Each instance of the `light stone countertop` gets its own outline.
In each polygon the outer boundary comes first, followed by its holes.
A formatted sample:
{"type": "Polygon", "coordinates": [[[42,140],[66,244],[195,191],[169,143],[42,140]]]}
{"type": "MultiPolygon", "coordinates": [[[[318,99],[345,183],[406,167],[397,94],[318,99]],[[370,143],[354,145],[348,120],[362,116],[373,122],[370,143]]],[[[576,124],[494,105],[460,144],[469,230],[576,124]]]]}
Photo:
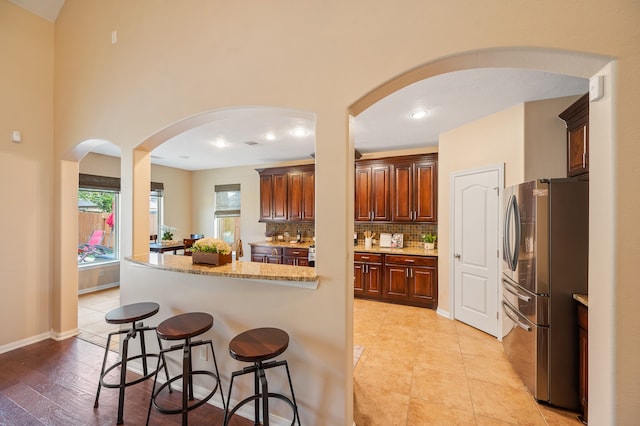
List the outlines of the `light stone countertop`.
{"type": "Polygon", "coordinates": [[[303,288],[316,289],[318,285],[318,276],[314,267],[295,266],[254,262],[234,261],[228,264],[219,266],[196,264],[192,264],[192,256],[150,253],[149,254],[126,257],[127,261],[143,266],[175,272],[236,278],[263,281],[271,283],[303,288]]]}
{"type": "Polygon", "coordinates": [[[315,242],[311,241],[294,242],[276,241],[270,241],[272,242],[264,241],[260,241],[258,242],[250,242],[249,245],[252,246],[276,247],[281,247],[296,248],[307,249],[315,242]]]}
{"type": "Polygon", "coordinates": [[[589,306],[588,301],[588,295],[586,294],[575,294],[574,292],[573,297],[573,299],[577,301],[587,307],[589,306]]]}
{"type": "Polygon", "coordinates": [[[373,245],[371,249],[365,249],[365,247],[362,243],[358,245],[354,246],[354,252],[362,252],[384,254],[414,255],[434,257],[438,257],[438,249],[430,250],[425,250],[423,246],[412,247],[396,248],[385,248],[373,245]]]}

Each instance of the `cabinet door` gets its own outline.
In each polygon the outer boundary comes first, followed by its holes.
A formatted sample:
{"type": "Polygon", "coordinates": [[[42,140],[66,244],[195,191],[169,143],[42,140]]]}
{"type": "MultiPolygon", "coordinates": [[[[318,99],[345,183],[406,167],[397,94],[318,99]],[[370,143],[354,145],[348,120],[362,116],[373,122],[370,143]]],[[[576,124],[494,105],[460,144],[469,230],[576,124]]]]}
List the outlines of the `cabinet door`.
{"type": "Polygon", "coordinates": [[[391,221],[390,195],[390,165],[380,165],[371,167],[371,202],[372,220],[377,221],[391,221]]]}
{"type": "Polygon", "coordinates": [[[428,160],[414,164],[414,183],[413,187],[414,207],[414,215],[413,220],[417,222],[437,222],[437,176],[436,161],[432,160],[428,160]]]}
{"type": "Polygon", "coordinates": [[[394,164],[393,173],[393,179],[391,195],[392,199],[391,203],[392,207],[392,220],[395,222],[409,222],[413,220],[414,211],[413,200],[413,166],[411,163],[403,164],[394,164]]]}
{"type": "Polygon", "coordinates": [[[364,282],[364,275],[363,271],[365,270],[365,264],[357,262],[354,263],[354,295],[365,295],[364,282]]]}
{"type": "Polygon", "coordinates": [[[436,302],[434,288],[434,283],[437,283],[437,278],[435,277],[436,269],[431,267],[411,267],[410,276],[409,300],[420,303],[424,305],[434,306],[436,302]]]}
{"type": "Polygon", "coordinates": [[[287,220],[287,173],[272,175],[272,220],[287,220]]]}
{"type": "Polygon", "coordinates": [[[272,220],[272,190],[273,186],[272,181],[272,175],[260,175],[260,220],[272,220]]]}
{"type": "Polygon", "coordinates": [[[302,172],[302,211],[301,220],[306,221],[313,222],[315,219],[315,171],[311,171],[307,172],[302,172]]]}
{"type": "Polygon", "coordinates": [[[408,287],[409,268],[403,266],[389,265],[385,267],[384,298],[406,300],[409,294],[408,287]]]}
{"type": "Polygon", "coordinates": [[[371,221],[371,203],[370,199],[371,183],[371,169],[367,167],[364,168],[360,167],[356,167],[354,179],[355,179],[355,203],[354,208],[356,221],[371,221]]]}
{"type": "Polygon", "coordinates": [[[253,262],[257,262],[264,263],[265,259],[265,256],[260,254],[252,254],[251,257],[251,261],[253,262]]]}
{"type": "Polygon", "coordinates": [[[382,265],[378,264],[366,264],[366,273],[364,277],[364,289],[366,293],[369,297],[377,298],[382,296],[382,278],[383,276],[382,265]]]}
{"type": "Polygon", "coordinates": [[[567,161],[567,172],[568,176],[576,176],[589,172],[588,161],[588,124],[584,124],[574,129],[568,129],[567,136],[567,161]]]}

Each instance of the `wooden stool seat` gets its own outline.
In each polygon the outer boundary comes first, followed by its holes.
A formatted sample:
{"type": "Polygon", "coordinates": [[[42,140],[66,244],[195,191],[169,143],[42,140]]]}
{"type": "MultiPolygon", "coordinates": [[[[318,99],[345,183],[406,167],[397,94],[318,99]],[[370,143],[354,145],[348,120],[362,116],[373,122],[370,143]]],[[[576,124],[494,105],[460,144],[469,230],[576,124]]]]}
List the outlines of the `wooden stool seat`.
{"type": "Polygon", "coordinates": [[[112,324],[122,324],[136,322],[150,317],[156,314],[159,310],[159,304],[152,302],[142,302],[122,306],[109,311],[105,316],[106,322],[112,324]]]}
{"type": "Polygon", "coordinates": [[[285,352],[289,344],[289,335],[282,329],[266,327],[247,330],[237,335],[229,343],[229,355],[236,360],[253,363],[254,364],[232,373],[227,401],[230,406],[234,379],[245,374],[254,374],[254,394],[246,397],[240,401],[232,408],[226,411],[223,425],[227,426],[236,412],[246,404],[254,402],[254,425],[270,426],[269,413],[269,398],[274,398],[286,402],[291,408],[293,413],[292,426],[297,422],[300,426],[300,419],[299,414],[287,361],[283,360],[277,361],[272,359],[285,352]],[[283,366],[285,367],[291,393],[291,398],[285,395],[269,391],[266,374],[266,370],[283,366]],[[260,413],[262,405],[262,420],[260,413]]]}
{"type": "Polygon", "coordinates": [[[161,339],[170,340],[184,340],[202,334],[212,328],[213,324],[213,316],[207,313],[196,312],[194,313],[186,313],[177,315],[167,319],[160,323],[157,327],[157,334],[161,339]]]}
{"type": "Polygon", "coordinates": [[[201,406],[213,397],[215,393],[219,390],[225,412],[227,406],[225,402],[214,350],[211,339],[192,341],[192,338],[202,335],[213,327],[214,318],[211,314],[200,312],[192,312],[173,316],[161,322],[156,328],[157,339],[171,341],[182,340],[184,343],[173,345],[169,348],[161,349],[157,367],[147,417],[148,426],[152,407],[156,408],[162,414],[182,414],[182,426],[188,425],[188,412],[201,406]],[[171,378],[157,387],[157,371],[167,364],[165,354],[179,350],[183,352],[181,373],[171,378]],[[193,370],[192,348],[204,345],[210,347],[214,370],[193,370]],[[196,402],[189,402],[195,400],[193,380],[195,376],[208,376],[214,380],[214,385],[208,394],[196,402]],[[160,395],[166,387],[171,392],[171,384],[179,380],[182,381],[182,400],[179,408],[169,404],[160,395]]]}
{"type": "Polygon", "coordinates": [[[232,339],[229,345],[230,355],[237,360],[247,362],[253,362],[264,361],[275,357],[281,354],[288,348],[289,340],[289,336],[285,331],[275,328],[257,328],[243,332],[232,339]]]}

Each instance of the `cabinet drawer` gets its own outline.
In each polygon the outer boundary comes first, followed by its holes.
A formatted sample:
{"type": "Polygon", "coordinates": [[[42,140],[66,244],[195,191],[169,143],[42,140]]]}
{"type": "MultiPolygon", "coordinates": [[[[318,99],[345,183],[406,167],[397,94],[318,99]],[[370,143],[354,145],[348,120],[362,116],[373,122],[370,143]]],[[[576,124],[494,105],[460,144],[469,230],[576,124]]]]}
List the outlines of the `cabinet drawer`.
{"type": "Polygon", "coordinates": [[[308,249],[292,248],[283,248],[283,254],[284,256],[295,257],[308,257],[308,253],[309,253],[308,249]]]}
{"type": "Polygon", "coordinates": [[[395,255],[389,255],[388,253],[385,257],[385,263],[388,264],[404,265],[409,266],[413,265],[418,266],[431,266],[435,267],[437,264],[437,258],[433,257],[417,256],[395,255]]]}
{"type": "Polygon", "coordinates": [[[588,330],[588,310],[585,306],[581,305],[578,305],[578,325],[579,327],[585,329],[583,330],[588,330]]]}
{"type": "Polygon", "coordinates": [[[382,263],[382,254],[362,253],[354,253],[354,261],[366,262],[375,263],[382,263]]]}

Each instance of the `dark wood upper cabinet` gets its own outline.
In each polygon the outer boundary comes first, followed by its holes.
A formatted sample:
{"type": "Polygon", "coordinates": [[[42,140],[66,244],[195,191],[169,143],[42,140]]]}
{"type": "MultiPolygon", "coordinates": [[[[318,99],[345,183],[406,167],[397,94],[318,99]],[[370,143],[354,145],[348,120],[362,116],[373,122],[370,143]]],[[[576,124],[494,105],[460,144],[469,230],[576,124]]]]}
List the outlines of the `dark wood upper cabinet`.
{"type": "Polygon", "coordinates": [[[392,214],[391,221],[396,222],[437,222],[437,154],[429,154],[420,156],[400,157],[392,161],[393,176],[391,192],[392,214]]]}
{"type": "Polygon", "coordinates": [[[314,221],[315,201],[315,175],[314,170],[294,171],[288,173],[288,221],[314,221]]]}
{"type": "Polygon", "coordinates": [[[565,121],[567,128],[567,177],[580,176],[588,179],[589,165],[589,102],[588,93],[580,98],[558,116],[565,121]]]}
{"type": "Polygon", "coordinates": [[[355,174],[355,204],[354,208],[356,221],[391,221],[390,195],[391,175],[391,165],[385,162],[376,160],[374,161],[364,161],[356,163],[355,174]]]}
{"type": "Polygon", "coordinates": [[[314,221],[315,191],[314,165],[272,168],[266,169],[257,169],[260,176],[260,222],[266,222],[271,221],[275,222],[290,221],[314,221]]]}

